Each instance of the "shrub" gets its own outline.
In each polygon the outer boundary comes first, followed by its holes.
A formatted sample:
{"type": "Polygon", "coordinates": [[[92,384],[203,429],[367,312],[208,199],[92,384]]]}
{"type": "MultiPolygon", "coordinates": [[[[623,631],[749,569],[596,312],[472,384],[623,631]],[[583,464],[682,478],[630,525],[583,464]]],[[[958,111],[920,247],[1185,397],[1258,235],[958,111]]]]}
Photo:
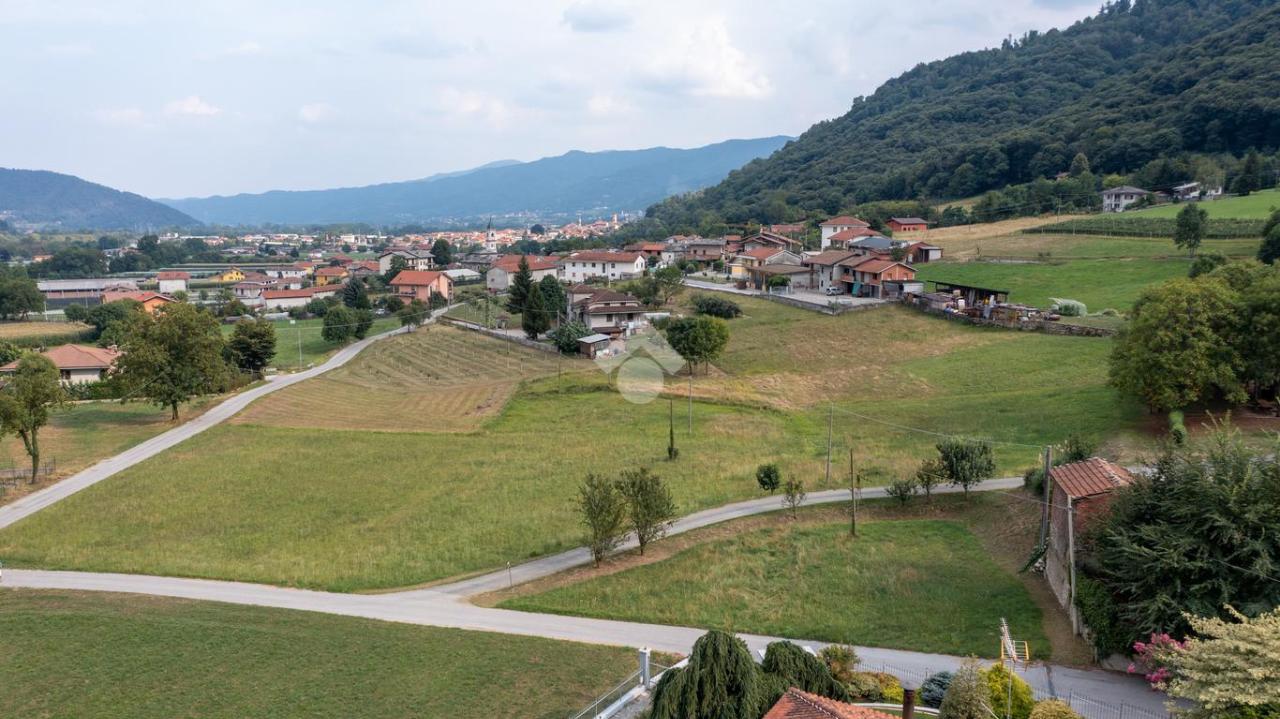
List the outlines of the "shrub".
{"type": "Polygon", "coordinates": [[[1052,309],[1060,315],[1066,317],[1082,317],[1088,314],[1086,305],[1079,301],[1063,298],[1050,298],[1052,305],[1052,309]]]}
{"type": "Polygon", "coordinates": [[[1174,443],[1178,445],[1184,445],[1188,436],[1184,421],[1184,413],[1180,410],[1174,410],[1169,412],[1169,428],[1170,436],[1174,443]]]}
{"type": "Polygon", "coordinates": [[[82,305],[71,304],[64,308],[64,315],[67,321],[78,322],[82,322],[88,317],[88,308],[82,305]]]}
{"type": "Polygon", "coordinates": [[[548,334],[554,346],[563,354],[574,354],[578,352],[578,340],[592,333],[581,321],[573,320],[562,324],[548,334]]]}
{"type": "Polygon", "coordinates": [[[741,308],[733,301],[720,297],[708,295],[695,295],[690,301],[696,313],[726,319],[732,319],[742,315],[741,308]]]}
{"type": "Polygon", "coordinates": [[[1127,652],[1129,645],[1126,629],[1121,625],[1117,606],[1104,585],[1091,578],[1082,576],[1077,578],[1076,604],[1083,622],[1088,627],[1095,650],[1101,657],[1127,652]]]}
{"type": "Polygon", "coordinates": [[[883,691],[879,682],[871,673],[855,672],[846,683],[846,687],[850,696],[853,701],[878,702],[883,699],[883,691]]]}
{"type": "Polygon", "coordinates": [[[920,700],[923,705],[934,708],[940,707],[953,675],[947,670],[930,675],[922,684],[920,694],[920,700]]]}
{"type": "Polygon", "coordinates": [[[1081,715],[1074,711],[1069,704],[1061,700],[1055,699],[1041,701],[1036,703],[1030,714],[1030,719],[1082,719],[1081,715]]]}
{"type": "Polygon", "coordinates": [[[1024,488],[1033,494],[1039,496],[1043,491],[1043,486],[1045,478],[1044,470],[1042,466],[1037,466],[1027,469],[1024,473],[1024,488]]]}
{"type": "Polygon", "coordinates": [[[882,672],[873,672],[868,674],[878,683],[881,690],[882,697],[881,701],[892,703],[901,703],[904,698],[904,692],[900,681],[894,676],[890,674],[882,672]]]}
{"type": "Polygon", "coordinates": [[[1029,719],[1034,702],[1031,687],[1022,679],[1001,664],[996,664],[980,673],[989,695],[989,703],[998,716],[1004,717],[1008,708],[1008,716],[1014,719],[1029,719]]]}
{"type": "Polygon", "coordinates": [[[771,463],[758,466],[756,473],[756,480],[761,489],[772,494],[781,486],[781,478],[780,471],[777,465],[771,463]]]}
{"type": "Polygon", "coordinates": [[[826,664],[797,645],[787,640],[769,643],[761,668],[766,675],[774,675],[784,678],[788,686],[793,686],[805,691],[847,702],[849,697],[848,692],[844,685],[834,679],[826,664]]]}
{"type": "Polygon", "coordinates": [[[969,659],[964,661],[959,669],[953,675],[940,706],[939,719],[990,719],[989,697],[980,673],[979,665],[976,659],[969,659]]]}
{"type": "Polygon", "coordinates": [[[832,644],[825,647],[818,653],[820,659],[826,664],[831,675],[839,682],[848,684],[855,673],[855,667],[860,661],[853,646],[832,644]]]}
{"type": "Polygon", "coordinates": [[[896,499],[904,506],[918,491],[918,486],[914,479],[911,478],[895,479],[886,489],[887,495],[896,499]]]}

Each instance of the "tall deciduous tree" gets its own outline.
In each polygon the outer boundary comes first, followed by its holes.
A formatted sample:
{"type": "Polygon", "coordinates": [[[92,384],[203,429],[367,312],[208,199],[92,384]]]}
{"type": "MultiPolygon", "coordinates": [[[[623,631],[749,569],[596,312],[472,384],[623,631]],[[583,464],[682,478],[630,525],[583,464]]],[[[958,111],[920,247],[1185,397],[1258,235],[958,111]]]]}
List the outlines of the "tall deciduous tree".
{"type": "Polygon", "coordinates": [[[59,371],[52,361],[42,355],[30,353],[21,358],[12,377],[0,392],[0,432],[19,436],[31,461],[31,471],[30,482],[34,484],[37,480],[40,462],[39,430],[48,423],[51,412],[67,404],[68,397],[60,382],[59,371]]]}
{"type": "Polygon", "coordinates": [[[507,305],[508,311],[514,314],[522,313],[528,300],[534,284],[531,270],[526,257],[522,255],[511,283],[507,305]]]}
{"type": "Polygon", "coordinates": [[[697,364],[708,364],[720,356],[728,342],[729,334],[727,324],[718,318],[702,316],[676,318],[667,325],[666,337],[669,344],[689,365],[690,373],[697,364]]]}
{"type": "Polygon", "coordinates": [[[1110,360],[1110,380],[1113,386],[1143,402],[1154,411],[1165,411],[1181,408],[1219,394],[1234,403],[1246,399],[1238,375],[1242,360],[1231,342],[1239,316],[1239,295],[1220,281],[1210,279],[1177,279],[1145,290],[1133,308],[1130,320],[1117,337],[1110,360]]]}
{"type": "Polygon", "coordinates": [[[1177,247],[1187,250],[1192,258],[1202,243],[1208,219],[1207,212],[1197,203],[1187,203],[1177,215],[1174,237],[1174,242],[1177,247]]]}
{"type": "Polygon", "coordinates": [[[6,272],[0,279],[0,318],[9,319],[24,318],[27,314],[40,311],[44,306],[44,297],[38,289],[35,281],[27,276],[24,271],[18,269],[6,272]]]}
{"type": "Polygon", "coordinates": [[[401,325],[407,328],[411,332],[425,321],[428,311],[427,306],[420,300],[415,298],[409,304],[404,306],[396,313],[401,325]]]}
{"type": "Polygon", "coordinates": [[[357,317],[352,310],[344,306],[337,306],[328,311],[324,317],[323,325],[321,334],[323,339],[330,344],[338,344],[348,341],[353,334],[357,323],[357,317]]]}
{"type": "Polygon", "coordinates": [[[447,266],[453,262],[453,248],[447,240],[442,238],[436,240],[432,246],[431,252],[433,256],[435,264],[442,266],[447,266]]]}
{"type": "Polygon", "coordinates": [[[1257,257],[1260,261],[1273,266],[1280,258],[1280,224],[1277,224],[1265,235],[1262,243],[1258,250],[1257,257]]]}
{"type": "Polygon", "coordinates": [[[117,376],[130,399],[146,399],[159,406],[171,408],[172,419],[178,420],[178,406],[197,396],[217,391],[225,384],[227,365],[223,358],[224,341],[216,320],[212,315],[192,305],[175,303],[166,306],[154,316],[142,314],[133,315],[120,348],[124,354],[117,360],[117,376]]]}
{"type": "Polygon", "coordinates": [[[646,467],[623,471],[617,485],[626,507],[628,522],[637,539],[641,556],[649,543],[663,537],[674,520],[676,509],[670,490],[657,475],[652,474],[646,467]]]}
{"type": "Polygon", "coordinates": [[[745,643],[741,640],[723,631],[711,631],[699,638],[695,644],[686,667],[654,689],[652,719],[757,719],[763,712],[759,698],[760,674],[745,643]]]}
{"type": "Polygon", "coordinates": [[[587,531],[587,543],[596,566],[621,542],[623,536],[626,509],[624,501],[615,483],[604,477],[590,473],[579,488],[577,504],[581,522],[587,531]]]}
{"type": "Polygon", "coordinates": [[[276,339],[274,323],[263,320],[241,320],[236,326],[227,342],[228,351],[234,364],[242,370],[259,376],[275,355],[276,339]]]}
{"type": "Polygon", "coordinates": [[[1193,635],[1180,650],[1171,651],[1164,658],[1173,675],[1165,689],[1170,696],[1195,703],[1188,715],[1196,719],[1236,719],[1242,717],[1280,717],[1280,607],[1250,618],[1234,610],[1229,611],[1231,622],[1218,617],[1189,619],[1193,635]]]}

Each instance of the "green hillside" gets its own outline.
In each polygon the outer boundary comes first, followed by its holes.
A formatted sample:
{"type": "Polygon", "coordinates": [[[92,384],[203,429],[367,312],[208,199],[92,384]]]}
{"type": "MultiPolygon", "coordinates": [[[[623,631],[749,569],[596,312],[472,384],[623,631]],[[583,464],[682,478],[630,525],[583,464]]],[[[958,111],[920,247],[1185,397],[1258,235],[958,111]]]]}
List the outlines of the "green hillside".
{"type": "MultiPolygon", "coordinates": [[[[1273,189],[1239,197],[1226,197],[1218,200],[1200,203],[1200,207],[1204,208],[1212,219],[1243,219],[1266,220],[1274,210],[1280,209],[1280,190],[1273,189]]],[[[1174,218],[1182,208],[1182,204],[1170,204],[1132,212],[1133,216],[1146,217],[1174,218]]]]}
{"type": "Polygon", "coordinates": [[[117,190],[69,175],[45,171],[0,168],[0,218],[5,220],[6,226],[42,228],[48,230],[72,231],[85,229],[147,231],[195,226],[200,223],[182,212],[136,194],[117,190]]]}
{"type": "MultiPolygon", "coordinates": [[[[844,116],[818,124],[769,158],[753,161],[707,191],[670,199],[649,209],[650,218],[664,230],[696,229],[718,220],[731,223],[822,217],[871,201],[971,197],[985,191],[1050,178],[1067,169],[1078,152],[1087,155],[1094,179],[1108,173],[1132,173],[1161,158],[1175,158],[1190,171],[1189,153],[1202,153],[1230,176],[1242,155],[1253,147],[1263,152],[1263,174],[1274,182],[1276,144],[1280,134],[1280,75],[1273,58],[1280,43],[1280,9],[1273,0],[1120,0],[1066,29],[1031,33],[1000,48],[967,53],[919,66],[881,86],[872,96],[856,98],[844,116]]],[[[1152,174],[1168,174],[1168,162],[1152,174]]]]}

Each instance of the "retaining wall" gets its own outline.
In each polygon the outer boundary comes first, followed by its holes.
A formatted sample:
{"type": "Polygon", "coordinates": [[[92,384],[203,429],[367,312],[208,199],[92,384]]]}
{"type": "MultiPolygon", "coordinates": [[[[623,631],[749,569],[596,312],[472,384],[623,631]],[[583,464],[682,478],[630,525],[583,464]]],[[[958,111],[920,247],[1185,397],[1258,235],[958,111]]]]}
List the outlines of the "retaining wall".
{"type": "Polygon", "coordinates": [[[1106,328],[1090,327],[1040,319],[1023,322],[1010,323],[946,311],[904,300],[903,304],[929,314],[942,317],[949,320],[979,326],[987,326],[1016,331],[1029,331],[1068,336],[1108,337],[1116,335],[1115,330],[1106,328]]]}

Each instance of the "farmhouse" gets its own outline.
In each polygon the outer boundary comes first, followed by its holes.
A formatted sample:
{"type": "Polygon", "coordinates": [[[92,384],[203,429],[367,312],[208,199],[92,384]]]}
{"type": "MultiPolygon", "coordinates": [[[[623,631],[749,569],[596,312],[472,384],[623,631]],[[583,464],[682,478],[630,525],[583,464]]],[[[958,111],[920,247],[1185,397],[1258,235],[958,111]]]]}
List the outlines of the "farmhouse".
{"type": "Polygon", "coordinates": [[[562,273],[563,278],[570,282],[582,282],[594,278],[602,278],[610,280],[630,279],[642,276],[646,268],[645,256],[638,252],[617,252],[589,250],[574,253],[561,260],[562,273]]]}
{"type": "Polygon", "coordinates": [[[433,292],[441,295],[447,300],[452,300],[453,290],[453,283],[449,276],[441,272],[435,271],[403,270],[396,275],[390,283],[395,293],[401,297],[407,302],[413,299],[429,302],[433,292]]]}
{"type": "Polygon", "coordinates": [[[162,307],[178,300],[166,294],[149,291],[105,291],[102,296],[102,303],[106,303],[124,300],[131,300],[141,303],[143,310],[149,314],[155,314],[162,307]]]}
{"type": "Polygon", "coordinates": [[[493,264],[485,275],[487,289],[493,293],[507,291],[519,270],[519,265],[522,258],[527,262],[534,282],[538,282],[548,276],[554,277],[558,275],[559,265],[555,259],[534,255],[504,255],[493,264]]]}
{"type": "Polygon", "coordinates": [[[866,230],[870,227],[869,223],[853,216],[839,216],[830,219],[820,224],[821,240],[821,247],[825,250],[830,244],[831,238],[838,233],[848,230],[866,230]]]}
{"type": "Polygon", "coordinates": [[[1075,551],[1083,531],[1094,521],[1107,512],[1114,490],[1133,483],[1133,476],[1126,469],[1104,459],[1094,457],[1083,461],[1059,466],[1051,469],[1047,480],[1050,484],[1050,516],[1047,548],[1045,554],[1045,577],[1061,605],[1071,613],[1074,624],[1077,620],[1074,607],[1075,577],[1073,564],[1075,551]]]}
{"type": "Polygon", "coordinates": [[[571,289],[569,297],[571,304],[570,310],[573,317],[581,322],[594,332],[611,336],[628,335],[640,326],[644,316],[644,311],[640,301],[631,295],[606,289],[595,289],[580,285],[571,289]]]}
{"type": "Polygon", "coordinates": [[[175,292],[186,292],[188,288],[188,283],[191,278],[187,272],[179,271],[162,271],[157,273],[156,278],[158,282],[158,291],[163,294],[171,294],[175,292]]]}
{"type": "Polygon", "coordinates": [[[345,285],[337,284],[326,285],[299,289],[265,289],[260,292],[259,299],[263,307],[283,310],[298,307],[304,307],[314,299],[322,299],[327,297],[334,296],[343,291],[345,285]]]}
{"type": "Polygon", "coordinates": [[[392,263],[395,257],[399,257],[405,260],[406,269],[417,270],[429,270],[435,268],[435,259],[433,254],[427,250],[405,249],[391,249],[378,256],[379,273],[386,274],[391,268],[392,263]]]}
{"type": "Polygon", "coordinates": [[[922,232],[927,230],[929,224],[926,220],[916,217],[891,217],[887,223],[890,230],[896,234],[903,233],[922,232]]]}
{"type": "Polygon", "coordinates": [[[848,250],[829,250],[816,254],[806,256],[802,261],[802,265],[808,267],[810,272],[809,285],[814,290],[825,291],[830,287],[840,287],[843,292],[841,280],[844,273],[844,269],[838,266],[840,262],[853,258],[858,254],[848,250]]]}
{"type": "MultiPolygon", "coordinates": [[[[102,348],[88,345],[69,344],[51,348],[39,354],[50,359],[59,371],[61,381],[65,384],[86,384],[103,380],[111,370],[121,353],[113,348],[102,348]]],[[[0,374],[11,374],[17,370],[18,360],[0,367],[0,374]]]]}
{"type": "Polygon", "coordinates": [[[1151,193],[1143,189],[1131,186],[1121,186],[1102,191],[1103,212],[1122,212],[1137,201],[1151,193]]]}

